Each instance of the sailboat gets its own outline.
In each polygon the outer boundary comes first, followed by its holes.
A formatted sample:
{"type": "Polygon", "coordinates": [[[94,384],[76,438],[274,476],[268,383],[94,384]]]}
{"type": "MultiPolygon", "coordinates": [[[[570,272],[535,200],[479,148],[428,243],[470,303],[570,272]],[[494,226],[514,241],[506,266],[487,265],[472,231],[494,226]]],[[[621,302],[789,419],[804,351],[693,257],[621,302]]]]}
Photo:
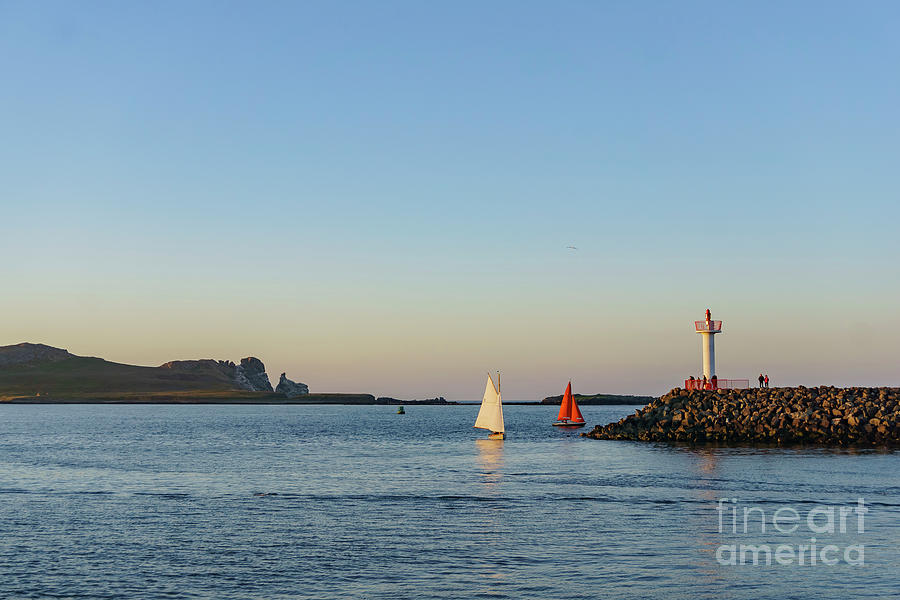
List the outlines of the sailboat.
{"type": "Polygon", "coordinates": [[[553,423],[554,426],[573,427],[583,427],[586,423],[578,407],[571,390],[571,382],[569,382],[565,391],[558,416],[557,421],[553,423]]]}
{"type": "MultiPolygon", "coordinates": [[[[502,402],[499,390],[495,386],[489,373],[480,410],[473,427],[485,429],[491,431],[487,439],[494,439],[501,440],[505,439],[505,429],[502,410],[502,402]]],[[[498,386],[499,388],[500,376],[498,371],[498,386]]]]}

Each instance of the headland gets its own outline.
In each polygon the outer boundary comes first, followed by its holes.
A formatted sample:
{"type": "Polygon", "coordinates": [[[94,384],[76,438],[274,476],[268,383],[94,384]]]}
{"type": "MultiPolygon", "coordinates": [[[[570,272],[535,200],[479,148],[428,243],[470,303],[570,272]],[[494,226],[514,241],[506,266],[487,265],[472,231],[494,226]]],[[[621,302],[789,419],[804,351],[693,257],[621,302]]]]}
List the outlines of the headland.
{"type": "Polygon", "coordinates": [[[289,380],[283,372],[277,386],[272,388],[262,360],[249,356],[238,361],[207,359],[170,361],[156,367],[131,365],[113,362],[99,358],[74,355],[66,350],[42,344],[23,343],[0,347],[0,402],[39,404],[74,403],[259,404],[376,404],[376,397],[370,394],[322,393],[311,394],[307,385],[289,380]]]}
{"type": "Polygon", "coordinates": [[[169,361],[157,367],[139,366],[113,362],[94,357],[77,356],[64,349],[42,344],[22,343],[0,347],[0,403],[33,404],[69,404],[92,403],[117,404],[334,404],[357,405],[434,405],[457,404],[440,397],[421,400],[403,400],[364,393],[310,393],[307,384],[292,381],[283,372],[276,387],[271,386],[263,361],[250,355],[238,361],[207,359],[169,361]]]}

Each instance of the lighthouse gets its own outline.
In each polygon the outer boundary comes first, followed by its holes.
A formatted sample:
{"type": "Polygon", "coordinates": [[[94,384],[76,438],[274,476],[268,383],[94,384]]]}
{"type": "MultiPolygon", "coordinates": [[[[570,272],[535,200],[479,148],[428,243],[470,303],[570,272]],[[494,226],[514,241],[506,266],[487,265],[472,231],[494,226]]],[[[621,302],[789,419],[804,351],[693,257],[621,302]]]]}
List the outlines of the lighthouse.
{"type": "Polygon", "coordinates": [[[695,321],[695,332],[701,335],[702,367],[703,371],[703,375],[707,380],[711,380],[716,374],[715,361],[715,353],[714,334],[721,333],[722,321],[712,321],[709,308],[706,311],[705,320],[695,321]]]}

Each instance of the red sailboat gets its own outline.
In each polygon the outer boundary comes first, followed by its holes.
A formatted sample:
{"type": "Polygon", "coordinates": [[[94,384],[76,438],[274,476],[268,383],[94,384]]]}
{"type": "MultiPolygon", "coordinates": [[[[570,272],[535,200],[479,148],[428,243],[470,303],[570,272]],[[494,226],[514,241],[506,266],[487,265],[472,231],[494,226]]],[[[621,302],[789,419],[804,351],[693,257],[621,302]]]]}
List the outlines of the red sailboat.
{"type": "Polygon", "coordinates": [[[571,387],[571,382],[569,382],[565,391],[562,401],[557,421],[553,423],[554,426],[575,427],[583,427],[586,423],[572,394],[571,387]]]}

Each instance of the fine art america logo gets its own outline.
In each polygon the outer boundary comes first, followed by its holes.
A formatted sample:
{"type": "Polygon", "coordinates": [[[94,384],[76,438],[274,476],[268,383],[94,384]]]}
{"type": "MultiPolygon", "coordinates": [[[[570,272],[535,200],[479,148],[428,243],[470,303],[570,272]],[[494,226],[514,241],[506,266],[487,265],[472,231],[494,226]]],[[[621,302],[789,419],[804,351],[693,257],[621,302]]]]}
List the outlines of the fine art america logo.
{"type": "Polygon", "coordinates": [[[739,543],[721,544],[716,551],[716,561],[722,565],[766,565],[829,566],[841,563],[856,566],[865,565],[865,546],[860,543],[846,543],[858,541],[854,537],[865,533],[865,516],[868,511],[863,498],[858,498],[855,506],[817,505],[809,510],[798,510],[790,506],[778,508],[769,513],[764,508],[741,503],[737,498],[720,498],[717,504],[719,534],[740,536],[739,543]],[[802,543],[742,543],[756,536],[791,536],[792,540],[799,536],[804,539],[802,543]],[[824,543],[841,540],[842,544],[824,543]]]}

